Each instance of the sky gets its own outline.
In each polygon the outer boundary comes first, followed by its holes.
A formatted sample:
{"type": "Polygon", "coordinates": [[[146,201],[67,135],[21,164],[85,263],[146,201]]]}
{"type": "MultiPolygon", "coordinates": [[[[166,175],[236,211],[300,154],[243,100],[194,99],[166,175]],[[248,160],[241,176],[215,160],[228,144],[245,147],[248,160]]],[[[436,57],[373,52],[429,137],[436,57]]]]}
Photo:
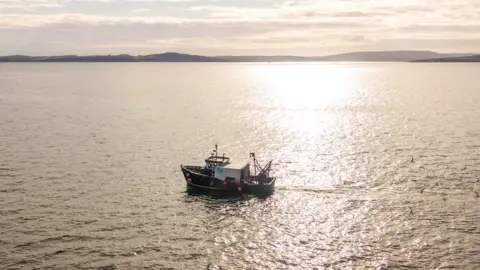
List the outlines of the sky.
{"type": "Polygon", "coordinates": [[[75,54],[79,55],[102,54],[144,54],[174,52],[207,55],[285,55],[318,56],[355,51],[394,50],[431,50],[439,52],[459,52],[480,53],[480,0],[0,0],[0,55],[24,54],[33,55],[56,55],[75,54]]]}

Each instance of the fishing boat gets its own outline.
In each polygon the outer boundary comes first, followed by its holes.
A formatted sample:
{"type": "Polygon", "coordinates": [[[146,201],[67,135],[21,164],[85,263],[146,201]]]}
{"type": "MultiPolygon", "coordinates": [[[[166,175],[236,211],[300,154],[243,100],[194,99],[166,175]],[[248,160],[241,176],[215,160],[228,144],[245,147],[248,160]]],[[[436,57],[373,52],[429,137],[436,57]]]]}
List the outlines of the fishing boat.
{"type": "Polygon", "coordinates": [[[215,148],[208,158],[206,158],[204,166],[186,165],[181,164],[181,170],[184,176],[188,189],[203,191],[211,191],[223,194],[239,193],[244,194],[250,194],[261,197],[270,196],[274,191],[275,187],[276,177],[270,177],[272,161],[267,162],[265,166],[261,166],[258,162],[254,153],[250,153],[250,158],[253,162],[253,172],[251,172],[251,166],[250,162],[239,163],[232,162],[228,156],[218,154],[218,145],[215,145],[215,148]]]}

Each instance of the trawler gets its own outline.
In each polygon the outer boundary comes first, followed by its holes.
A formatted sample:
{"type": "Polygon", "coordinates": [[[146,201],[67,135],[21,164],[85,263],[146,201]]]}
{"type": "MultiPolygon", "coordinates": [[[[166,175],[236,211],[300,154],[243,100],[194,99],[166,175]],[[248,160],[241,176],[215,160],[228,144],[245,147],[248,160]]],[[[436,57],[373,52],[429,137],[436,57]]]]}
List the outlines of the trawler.
{"type": "Polygon", "coordinates": [[[250,158],[253,162],[253,173],[251,170],[251,166],[250,162],[239,163],[232,162],[228,156],[218,154],[218,145],[215,145],[215,148],[207,159],[206,157],[204,166],[192,165],[181,165],[181,169],[186,181],[187,188],[197,190],[212,191],[222,193],[239,193],[250,194],[261,197],[270,196],[274,191],[275,187],[276,177],[270,176],[272,161],[267,162],[264,167],[259,164],[254,153],[250,153],[250,158]]]}

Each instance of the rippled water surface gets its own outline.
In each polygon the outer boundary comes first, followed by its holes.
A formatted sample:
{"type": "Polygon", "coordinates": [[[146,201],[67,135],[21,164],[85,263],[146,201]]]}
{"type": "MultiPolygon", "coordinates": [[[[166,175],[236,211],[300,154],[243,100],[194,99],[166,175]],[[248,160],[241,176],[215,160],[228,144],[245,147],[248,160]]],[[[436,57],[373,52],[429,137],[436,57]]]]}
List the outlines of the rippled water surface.
{"type": "Polygon", "coordinates": [[[207,269],[273,269],[389,269],[408,268],[431,269],[480,269],[480,201],[475,192],[480,192],[480,64],[345,63],[295,64],[162,64],[155,63],[94,64],[53,63],[49,64],[0,64],[0,269],[207,269]],[[249,152],[254,150],[262,163],[274,158],[273,172],[278,177],[276,194],[265,200],[254,198],[219,199],[188,194],[179,168],[181,164],[201,164],[215,143],[235,161],[247,160],[249,152]]]}

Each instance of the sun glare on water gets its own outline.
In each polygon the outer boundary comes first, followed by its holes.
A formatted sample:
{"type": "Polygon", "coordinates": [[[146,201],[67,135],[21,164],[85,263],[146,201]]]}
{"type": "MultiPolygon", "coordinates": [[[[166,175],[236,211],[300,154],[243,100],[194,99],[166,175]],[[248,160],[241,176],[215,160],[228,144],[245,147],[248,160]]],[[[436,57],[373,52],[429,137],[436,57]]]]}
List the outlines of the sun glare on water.
{"type": "Polygon", "coordinates": [[[307,109],[314,110],[323,110],[337,106],[346,105],[354,91],[358,76],[358,70],[352,67],[343,65],[327,64],[272,64],[258,66],[253,69],[256,79],[260,81],[268,91],[267,95],[272,97],[272,106],[279,107],[286,109],[297,110],[307,109]]]}
{"type": "Polygon", "coordinates": [[[270,147],[275,149],[275,158],[284,163],[276,173],[294,181],[301,182],[303,186],[313,185],[328,186],[335,185],[340,177],[328,177],[320,181],[321,175],[308,173],[312,162],[329,151],[329,158],[353,151],[348,145],[352,145],[350,136],[344,137],[355,127],[356,107],[367,101],[368,89],[364,89],[362,82],[369,69],[349,63],[334,64],[330,63],[315,63],[283,64],[262,64],[251,67],[252,77],[255,81],[256,88],[252,101],[257,109],[252,115],[252,119],[265,119],[262,123],[269,127],[270,131],[268,136],[284,138],[282,144],[276,144],[270,147]],[[327,146],[340,137],[345,138],[341,146],[333,149],[327,146]]]}
{"type": "Polygon", "coordinates": [[[274,125],[276,129],[281,128],[295,132],[298,136],[324,134],[327,129],[339,121],[342,116],[338,111],[343,111],[350,106],[354,105],[360,100],[359,95],[363,95],[360,83],[365,70],[353,64],[311,63],[302,63],[300,64],[263,64],[252,67],[253,78],[256,82],[258,91],[254,94],[256,107],[262,107],[270,111],[270,124],[274,125]]]}

